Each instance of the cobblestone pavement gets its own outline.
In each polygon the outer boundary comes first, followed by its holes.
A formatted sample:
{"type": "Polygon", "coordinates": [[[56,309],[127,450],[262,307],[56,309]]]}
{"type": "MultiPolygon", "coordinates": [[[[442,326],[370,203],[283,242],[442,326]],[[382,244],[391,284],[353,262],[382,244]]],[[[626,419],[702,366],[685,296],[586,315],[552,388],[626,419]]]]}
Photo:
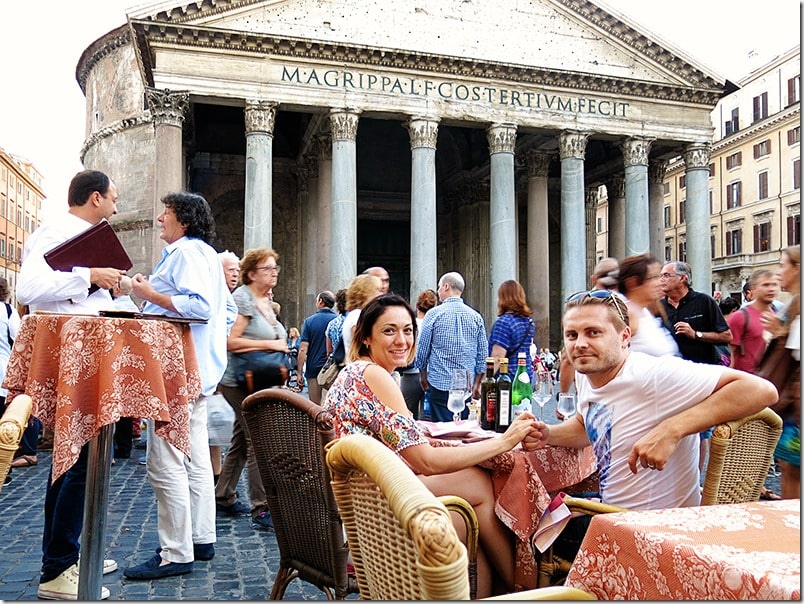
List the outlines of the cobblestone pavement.
{"type": "MultiPolygon", "coordinates": [[[[268,600],[279,561],[279,551],[274,533],[252,530],[249,516],[232,518],[218,514],[216,555],[210,562],[195,562],[192,574],[151,581],[134,581],[123,577],[122,569],[151,558],[158,545],[155,496],[146,476],[146,468],[137,461],[145,450],[133,449],[131,459],[118,459],[111,469],[110,498],[107,519],[105,557],[117,560],[120,569],[103,577],[103,583],[111,592],[110,600],[268,600]]],[[[51,461],[50,452],[40,452],[38,466],[13,470],[12,481],[3,488],[0,499],[3,521],[0,530],[0,600],[36,600],[41,557],[43,502],[51,461]]],[[[297,579],[289,585],[285,600],[323,600],[326,596],[312,585],[297,579]]],[[[245,471],[237,490],[242,494],[248,492],[245,471]]]]}
{"type": "MultiPolygon", "coordinates": [[[[105,557],[115,559],[119,566],[118,570],[104,577],[103,584],[110,589],[112,600],[267,600],[278,567],[279,553],[274,534],[251,529],[249,517],[232,518],[218,515],[216,553],[212,562],[195,562],[192,574],[151,581],[133,581],[123,577],[122,569],[149,559],[158,545],[155,497],[146,476],[145,466],[136,462],[145,450],[133,449],[131,459],[118,459],[111,469],[110,499],[107,520],[105,557]]],[[[50,467],[50,453],[41,451],[38,466],[13,470],[13,481],[3,488],[0,499],[3,521],[0,530],[0,600],[36,600],[41,557],[43,500],[50,467]]],[[[285,600],[326,600],[323,593],[308,583],[295,579],[285,593],[285,600]]],[[[545,404],[544,417],[548,423],[555,423],[555,401],[545,404]]],[[[778,476],[769,475],[766,486],[779,494],[780,480],[778,476]]],[[[245,471],[238,486],[239,493],[246,494],[248,490],[245,471]]]]}

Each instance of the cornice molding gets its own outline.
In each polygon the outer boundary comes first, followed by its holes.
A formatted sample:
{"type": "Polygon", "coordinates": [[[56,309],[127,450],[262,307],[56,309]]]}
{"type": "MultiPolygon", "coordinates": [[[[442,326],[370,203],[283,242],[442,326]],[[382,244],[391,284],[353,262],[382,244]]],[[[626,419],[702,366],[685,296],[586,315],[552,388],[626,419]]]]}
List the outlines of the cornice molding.
{"type": "MultiPolygon", "coordinates": [[[[623,97],[645,97],[667,101],[698,104],[714,107],[723,94],[723,87],[710,79],[690,78],[694,84],[690,86],[678,86],[576,72],[558,70],[386,48],[357,45],[212,28],[198,25],[132,20],[131,25],[135,32],[141,59],[149,58],[148,43],[153,43],[227,51],[246,52],[330,63],[340,63],[377,68],[414,70],[439,74],[450,78],[503,79],[520,83],[564,89],[568,88],[623,97]]],[[[150,65],[143,63],[146,80],[151,81],[150,65]]]]}
{"type": "Polygon", "coordinates": [[[124,119],[118,121],[91,134],[85,141],[80,149],[79,158],[82,164],[88,150],[102,140],[108,137],[136,127],[153,124],[154,120],[150,115],[124,119]]]}
{"type": "Polygon", "coordinates": [[[88,47],[82,56],[76,68],[76,79],[83,93],[86,94],[86,80],[93,67],[104,58],[119,48],[127,44],[131,43],[131,31],[126,27],[122,27],[111,32],[88,47]]]}
{"type": "Polygon", "coordinates": [[[713,144],[713,154],[733,146],[742,144],[748,139],[764,133],[765,131],[779,127],[780,124],[793,118],[796,125],[800,125],[800,102],[777,113],[757,124],[753,124],[731,135],[720,140],[713,144]]]}
{"type": "Polygon", "coordinates": [[[694,86],[704,88],[715,88],[723,86],[706,74],[669,50],[661,46],[644,35],[621,21],[617,18],[589,0],[554,0],[603,30],[610,36],[617,39],[630,48],[648,57],[670,71],[680,76],[694,86]]]}

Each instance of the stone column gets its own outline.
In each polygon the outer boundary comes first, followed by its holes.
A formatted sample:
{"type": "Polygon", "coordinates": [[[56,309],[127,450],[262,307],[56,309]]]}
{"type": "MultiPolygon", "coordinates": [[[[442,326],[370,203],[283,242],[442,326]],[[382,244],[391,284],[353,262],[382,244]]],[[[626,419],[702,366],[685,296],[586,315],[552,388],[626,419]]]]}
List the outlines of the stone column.
{"type": "Polygon", "coordinates": [[[648,170],[649,194],[649,226],[650,252],[654,257],[663,262],[664,258],[664,243],[665,235],[664,212],[664,196],[663,185],[668,162],[664,160],[650,160],[648,170]]]}
{"type": "Polygon", "coordinates": [[[318,242],[317,271],[319,291],[327,289],[332,290],[334,294],[338,289],[332,285],[331,263],[332,245],[331,227],[332,223],[332,139],[328,132],[318,136],[318,211],[316,220],[318,233],[317,238],[318,242]]]}
{"type": "Polygon", "coordinates": [[[584,192],[584,170],[585,148],[590,133],[574,131],[563,131],[559,138],[559,146],[561,165],[561,271],[562,281],[561,285],[562,303],[571,294],[587,288],[588,278],[586,267],[586,246],[584,192]]]}
{"type": "MultiPolygon", "coordinates": [[[[183,190],[186,186],[184,158],[182,142],[182,128],[186,113],[189,107],[189,92],[177,92],[147,87],[145,91],[145,101],[153,119],[155,132],[155,177],[153,206],[153,217],[159,216],[163,209],[161,200],[166,194],[183,190]]],[[[162,243],[159,237],[159,229],[152,229],[152,266],[158,261],[162,243]]]]}
{"type": "Polygon", "coordinates": [[[614,257],[620,259],[625,257],[625,224],[626,220],[625,209],[625,178],[621,175],[614,175],[605,183],[608,197],[608,256],[614,257]]]}
{"type": "Polygon", "coordinates": [[[623,154],[625,169],[625,257],[649,251],[648,188],[647,176],[648,156],[651,145],[651,140],[637,138],[630,138],[619,143],[623,154]]]}
{"type": "Polygon", "coordinates": [[[548,199],[548,170],[553,154],[531,150],[527,155],[528,186],[527,237],[527,299],[533,311],[535,326],[535,341],[540,348],[548,346],[550,337],[550,305],[549,234],[548,199]]]}
{"type": "Polygon", "coordinates": [[[711,294],[710,210],[708,189],[709,167],[712,146],[708,143],[692,143],[686,147],[683,157],[686,167],[686,240],[687,262],[692,268],[693,288],[704,293],[711,294]]]}
{"type": "Polygon", "coordinates": [[[262,246],[272,247],[272,145],[277,103],[265,101],[247,101],[245,109],[246,155],[244,224],[244,252],[249,249],[262,246]]]}
{"type": "Polygon", "coordinates": [[[411,170],[410,275],[410,296],[412,301],[423,289],[434,288],[438,278],[437,269],[436,165],[435,160],[439,118],[434,117],[413,117],[405,125],[409,133],[412,158],[411,170]]]}
{"type": "Polygon", "coordinates": [[[599,186],[592,186],[585,189],[585,200],[584,207],[585,211],[586,261],[586,274],[591,275],[597,262],[596,249],[597,238],[596,233],[596,222],[597,210],[599,203],[599,186]]]}
{"type": "MultiPolygon", "coordinates": [[[[303,274],[301,289],[303,297],[300,307],[304,317],[315,312],[315,302],[319,284],[318,265],[318,234],[319,230],[317,218],[319,214],[318,191],[318,162],[317,157],[303,157],[298,171],[298,181],[299,199],[301,211],[301,230],[303,238],[303,244],[299,246],[302,258],[303,274]]],[[[317,150],[313,149],[314,156],[317,150]]]]}
{"type": "Polygon", "coordinates": [[[331,266],[331,287],[335,289],[346,287],[357,271],[357,229],[356,138],[360,111],[353,109],[334,109],[329,112],[332,141],[332,178],[331,235],[332,252],[330,256],[331,266]]]}
{"type": "Polygon", "coordinates": [[[491,254],[490,275],[491,287],[490,296],[492,308],[496,308],[498,287],[506,280],[518,278],[518,236],[514,168],[514,152],[516,141],[516,125],[498,123],[487,128],[487,137],[490,153],[490,244],[491,254]]]}

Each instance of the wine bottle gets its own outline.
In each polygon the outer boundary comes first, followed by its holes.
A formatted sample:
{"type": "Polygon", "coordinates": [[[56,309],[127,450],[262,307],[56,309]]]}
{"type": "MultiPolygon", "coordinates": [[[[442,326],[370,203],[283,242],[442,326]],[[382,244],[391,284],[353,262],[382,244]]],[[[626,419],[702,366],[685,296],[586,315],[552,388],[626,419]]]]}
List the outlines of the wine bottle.
{"type": "Polygon", "coordinates": [[[500,367],[499,374],[496,385],[497,395],[497,408],[495,420],[495,430],[498,432],[505,432],[510,425],[512,417],[511,412],[511,397],[512,385],[510,377],[508,374],[508,358],[503,358],[500,362],[500,367]]]}
{"type": "Polygon", "coordinates": [[[481,392],[480,427],[485,430],[495,430],[497,402],[496,380],[494,378],[494,357],[487,357],[486,362],[486,373],[485,377],[481,382],[481,392]]]}
{"type": "Polygon", "coordinates": [[[518,366],[514,377],[511,394],[512,412],[512,419],[521,413],[527,411],[532,411],[532,401],[533,393],[531,381],[527,371],[525,353],[520,352],[518,356],[518,366]]]}

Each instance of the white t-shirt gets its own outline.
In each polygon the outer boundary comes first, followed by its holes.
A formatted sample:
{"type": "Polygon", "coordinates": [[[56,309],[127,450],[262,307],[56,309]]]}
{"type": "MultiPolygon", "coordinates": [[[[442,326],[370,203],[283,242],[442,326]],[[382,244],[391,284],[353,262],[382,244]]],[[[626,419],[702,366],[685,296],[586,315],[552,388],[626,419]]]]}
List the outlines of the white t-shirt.
{"type": "Polygon", "coordinates": [[[592,388],[586,376],[576,372],[579,410],[598,461],[601,498],[605,503],[637,510],[692,506],[700,505],[699,433],[683,437],[663,470],[659,471],[639,467],[634,475],[627,464],[634,443],[663,420],[695,405],[712,393],[725,368],[718,365],[698,364],[673,356],[656,357],[631,351],[620,373],[606,385],[597,389],[592,388]]]}
{"type": "Polygon", "coordinates": [[[358,320],[362,309],[358,308],[348,312],[345,316],[342,327],[342,337],[346,358],[348,358],[349,350],[353,337],[353,330],[358,320]]]}
{"type": "Polygon", "coordinates": [[[677,343],[670,332],[661,325],[661,319],[655,316],[646,308],[642,308],[639,320],[639,325],[637,333],[631,337],[630,346],[631,351],[638,352],[642,352],[655,356],[662,356],[667,355],[680,356],[677,343]]]}

